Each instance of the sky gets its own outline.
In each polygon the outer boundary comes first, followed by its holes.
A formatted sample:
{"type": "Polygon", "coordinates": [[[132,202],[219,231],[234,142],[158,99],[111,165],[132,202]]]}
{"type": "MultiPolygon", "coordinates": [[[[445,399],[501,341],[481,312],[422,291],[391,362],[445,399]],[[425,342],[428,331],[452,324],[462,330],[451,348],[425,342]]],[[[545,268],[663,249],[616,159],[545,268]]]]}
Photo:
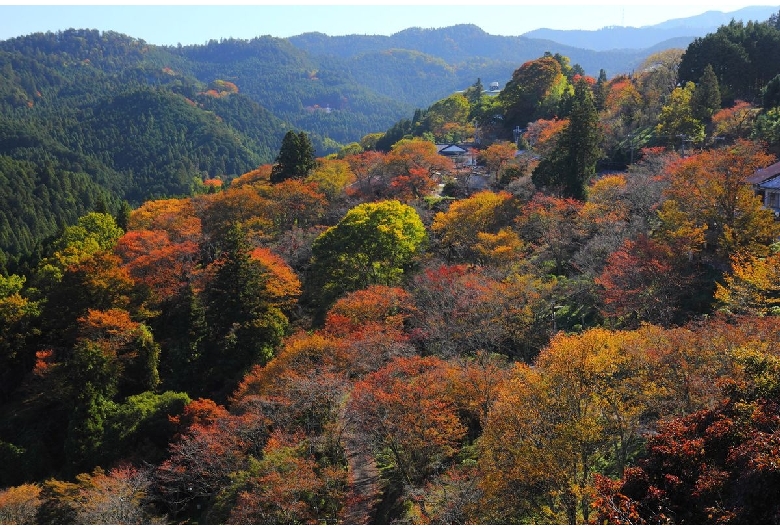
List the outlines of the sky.
{"type": "Polygon", "coordinates": [[[780,6],[780,1],[681,1],[657,0],[652,5],[609,2],[590,4],[569,1],[521,2],[503,3],[489,0],[485,3],[452,0],[440,3],[403,1],[386,4],[368,4],[364,2],[333,3],[318,1],[290,4],[254,2],[246,3],[227,0],[223,3],[166,1],[164,6],[149,1],[125,2],[120,5],[85,2],[63,3],[29,0],[24,4],[0,3],[0,40],[41,32],[84,28],[118,32],[158,45],[203,44],[212,39],[230,38],[245,39],[268,35],[282,38],[315,31],[331,35],[389,35],[411,27],[438,28],[467,23],[477,25],[489,34],[515,36],[538,28],[595,30],[608,26],[647,26],[673,19],[697,15],[710,10],[729,12],[748,6],[765,5],[780,6]]]}

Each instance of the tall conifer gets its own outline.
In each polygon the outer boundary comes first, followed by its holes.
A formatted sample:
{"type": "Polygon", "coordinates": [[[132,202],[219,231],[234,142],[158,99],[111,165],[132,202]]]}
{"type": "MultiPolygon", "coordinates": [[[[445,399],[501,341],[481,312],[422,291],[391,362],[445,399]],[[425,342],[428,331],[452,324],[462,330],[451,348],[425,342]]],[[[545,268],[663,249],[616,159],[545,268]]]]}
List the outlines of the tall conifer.
{"type": "Polygon", "coordinates": [[[315,151],[309,138],[304,132],[296,133],[293,131],[288,131],[283,139],[279,154],[276,159],[270,177],[270,181],[275,184],[291,178],[305,178],[315,166],[315,151]]]}
{"type": "Polygon", "coordinates": [[[703,122],[709,121],[714,113],[721,108],[721,97],[717,78],[711,65],[707,64],[703,74],[698,83],[694,89],[691,99],[691,105],[694,117],[703,122]]]}
{"type": "Polygon", "coordinates": [[[596,164],[600,155],[599,144],[600,134],[598,124],[598,115],[591,90],[585,81],[581,80],[576,83],[569,118],[569,123],[561,132],[555,147],[547,158],[543,159],[532,175],[533,183],[538,186],[546,186],[556,189],[561,195],[581,200],[585,199],[587,182],[595,174],[596,164]]]}

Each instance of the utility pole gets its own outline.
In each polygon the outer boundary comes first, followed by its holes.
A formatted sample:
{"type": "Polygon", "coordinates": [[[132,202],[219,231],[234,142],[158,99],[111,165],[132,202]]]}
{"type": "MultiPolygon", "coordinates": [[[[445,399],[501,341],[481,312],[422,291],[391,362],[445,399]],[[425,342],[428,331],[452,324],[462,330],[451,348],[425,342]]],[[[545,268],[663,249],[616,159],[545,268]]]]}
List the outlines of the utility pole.
{"type": "Polygon", "coordinates": [[[683,134],[678,134],[677,137],[682,139],[681,140],[681,156],[685,158],[685,142],[688,141],[688,136],[683,134]]]}
{"type": "Polygon", "coordinates": [[[514,141],[516,146],[517,146],[520,136],[525,131],[519,127],[521,126],[516,126],[513,130],[514,141]]]}
{"type": "Polygon", "coordinates": [[[563,308],[565,306],[555,305],[553,309],[552,315],[553,325],[553,335],[557,333],[557,318],[556,320],[557,312],[558,310],[563,308]]]}

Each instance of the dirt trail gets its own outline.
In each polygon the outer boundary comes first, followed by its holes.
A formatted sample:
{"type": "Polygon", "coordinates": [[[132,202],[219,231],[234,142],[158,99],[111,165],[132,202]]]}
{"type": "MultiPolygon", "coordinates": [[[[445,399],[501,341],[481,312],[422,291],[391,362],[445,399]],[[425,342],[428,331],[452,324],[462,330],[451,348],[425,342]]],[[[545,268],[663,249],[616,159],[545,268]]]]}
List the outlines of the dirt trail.
{"type": "Polygon", "coordinates": [[[374,519],[376,508],[382,498],[382,489],[380,483],[380,475],[366,442],[346,415],[346,405],[341,411],[339,415],[342,431],[342,442],[349,468],[351,489],[348,502],[344,509],[342,524],[349,525],[360,525],[371,524],[374,519]]]}

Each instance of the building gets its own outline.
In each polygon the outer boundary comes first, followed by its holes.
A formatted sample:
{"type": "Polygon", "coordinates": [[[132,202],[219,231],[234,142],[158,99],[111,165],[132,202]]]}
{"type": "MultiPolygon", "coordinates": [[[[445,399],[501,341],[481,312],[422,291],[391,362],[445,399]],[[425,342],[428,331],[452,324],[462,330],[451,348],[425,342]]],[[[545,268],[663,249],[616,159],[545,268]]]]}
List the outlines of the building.
{"type": "Polygon", "coordinates": [[[452,159],[457,166],[472,166],[476,165],[476,160],[470,145],[460,144],[436,144],[437,152],[440,155],[446,156],[452,159]]]}
{"type": "Polygon", "coordinates": [[[762,199],[765,208],[773,210],[776,217],[780,217],[780,162],[779,162],[757,171],[747,179],[755,191],[762,199]]]}

